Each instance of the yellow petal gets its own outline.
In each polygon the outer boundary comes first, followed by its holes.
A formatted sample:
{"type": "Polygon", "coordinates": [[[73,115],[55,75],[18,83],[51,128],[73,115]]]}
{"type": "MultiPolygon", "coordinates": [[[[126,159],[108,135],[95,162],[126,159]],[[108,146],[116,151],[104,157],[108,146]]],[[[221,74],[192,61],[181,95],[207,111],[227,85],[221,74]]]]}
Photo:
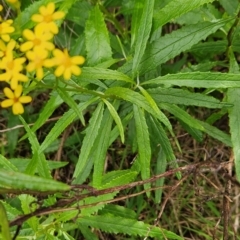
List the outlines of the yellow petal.
{"type": "Polygon", "coordinates": [[[63,66],[59,66],[59,68],[58,66],[54,73],[56,77],[57,76],[58,77],[62,75],[65,69],[63,66]]]}
{"type": "Polygon", "coordinates": [[[49,2],[51,3],[48,3],[47,8],[47,12],[50,16],[51,13],[52,15],[55,10],[55,4],[53,2],[49,2]]]}
{"type": "Polygon", "coordinates": [[[4,93],[6,97],[8,97],[10,99],[14,99],[15,96],[13,92],[10,88],[5,87],[3,90],[4,93]]]}
{"type": "Polygon", "coordinates": [[[55,61],[52,59],[46,59],[43,64],[45,67],[50,68],[54,66],[55,66],[55,61]]]}
{"type": "Polygon", "coordinates": [[[3,51],[7,50],[6,49],[6,45],[0,38],[0,49],[3,51]]]}
{"type": "Polygon", "coordinates": [[[11,76],[12,75],[8,72],[5,73],[1,74],[0,75],[0,81],[4,81],[8,82],[10,80],[11,76]]]}
{"type": "Polygon", "coordinates": [[[18,79],[16,78],[12,78],[10,84],[11,89],[15,90],[17,88],[18,84],[18,79]]]}
{"type": "Polygon", "coordinates": [[[56,20],[63,19],[65,17],[65,13],[61,11],[56,11],[58,12],[53,13],[53,19],[56,20]]]}
{"type": "Polygon", "coordinates": [[[5,99],[7,100],[3,100],[1,103],[1,107],[3,108],[7,108],[13,105],[14,103],[15,102],[11,99],[5,99]]]}
{"type": "Polygon", "coordinates": [[[31,18],[31,20],[34,22],[38,22],[36,23],[41,22],[43,21],[43,16],[39,14],[34,14],[31,18]]]}
{"type": "Polygon", "coordinates": [[[24,103],[28,103],[32,101],[32,97],[28,96],[22,96],[19,98],[19,102],[24,103]]]}
{"type": "Polygon", "coordinates": [[[67,68],[64,72],[63,76],[65,80],[70,80],[71,76],[71,69],[69,68],[67,68]]]}
{"type": "Polygon", "coordinates": [[[38,80],[41,80],[43,77],[43,69],[42,68],[38,68],[36,72],[36,76],[38,80]]]}
{"type": "Polygon", "coordinates": [[[22,35],[27,39],[30,40],[34,40],[35,39],[35,35],[31,30],[27,29],[24,30],[22,35]]]}
{"type": "Polygon", "coordinates": [[[47,28],[54,34],[56,35],[58,32],[59,31],[57,26],[55,22],[51,22],[47,24],[47,28]]]}
{"type": "Polygon", "coordinates": [[[23,113],[24,111],[23,105],[19,102],[17,102],[13,104],[12,109],[14,115],[18,115],[23,113]]]}
{"type": "Polygon", "coordinates": [[[1,37],[5,42],[9,42],[10,38],[11,37],[7,34],[2,34],[1,37]]]}
{"type": "Polygon", "coordinates": [[[77,75],[75,76],[79,76],[81,74],[81,70],[78,66],[74,65],[72,65],[71,68],[72,74],[77,75]]]}
{"type": "Polygon", "coordinates": [[[16,98],[19,98],[21,96],[22,92],[22,85],[17,85],[17,87],[15,89],[14,94],[16,98]]]}
{"type": "Polygon", "coordinates": [[[31,72],[35,70],[35,64],[32,62],[30,62],[26,67],[27,72],[31,72]]]}
{"type": "Polygon", "coordinates": [[[41,15],[45,15],[45,14],[47,10],[45,6],[41,6],[39,9],[39,11],[41,15]]]}
{"type": "Polygon", "coordinates": [[[72,57],[71,58],[71,62],[74,64],[79,65],[84,63],[85,62],[85,58],[81,56],[74,56],[72,57]]]}
{"type": "Polygon", "coordinates": [[[28,41],[24,43],[20,46],[20,51],[25,52],[29,50],[33,47],[33,42],[29,41],[28,41]]]}

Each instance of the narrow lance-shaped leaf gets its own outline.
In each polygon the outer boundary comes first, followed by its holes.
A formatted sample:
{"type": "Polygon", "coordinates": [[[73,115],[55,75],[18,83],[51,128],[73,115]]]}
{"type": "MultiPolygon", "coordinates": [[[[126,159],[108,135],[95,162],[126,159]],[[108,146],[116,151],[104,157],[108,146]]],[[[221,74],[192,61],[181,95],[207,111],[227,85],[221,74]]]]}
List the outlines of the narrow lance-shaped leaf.
{"type": "MultiPolygon", "coordinates": [[[[149,72],[153,70],[158,66],[173,58],[183,52],[191,48],[195,44],[204,39],[209,35],[213,33],[233,19],[234,18],[228,18],[230,19],[225,19],[214,22],[204,22],[186,26],[162,37],[150,44],[141,61],[139,67],[139,76],[149,72]]],[[[123,73],[129,74],[131,73],[132,59],[120,68],[123,73]]]]}
{"type": "MultiPolygon", "coordinates": [[[[25,174],[17,172],[8,171],[2,170],[0,168],[0,184],[2,187],[5,186],[9,188],[9,189],[24,190],[38,191],[42,192],[53,191],[66,191],[71,190],[69,186],[63,183],[55,181],[51,179],[48,179],[35,176],[32,176],[25,174]]],[[[1,188],[0,191],[1,193],[1,188]]]]}
{"type": "Polygon", "coordinates": [[[91,79],[96,80],[94,79],[110,80],[114,80],[123,81],[131,83],[135,83],[134,82],[130,77],[126,75],[121,72],[114,70],[101,68],[99,67],[83,67],[82,69],[82,73],[78,78],[79,80],[84,79],[91,79]]]}
{"type": "MultiPolygon", "coordinates": [[[[52,114],[56,108],[62,104],[63,102],[62,98],[58,95],[56,95],[56,92],[52,92],[53,95],[50,98],[47,102],[45,106],[44,106],[42,110],[39,114],[39,116],[31,129],[32,132],[34,132],[40,128],[41,126],[45,124],[48,119],[52,114]]],[[[26,139],[28,135],[26,133],[20,140],[26,139]]]]}
{"type": "MultiPolygon", "coordinates": [[[[136,131],[136,135],[138,148],[138,157],[140,165],[141,171],[141,176],[143,180],[144,180],[150,177],[150,169],[151,153],[151,149],[149,135],[148,128],[145,117],[144,112],[142,109],[135,105],[134,104],[133,108],[136,131]]],[[[150,184],[148,184],[144,185],[145,190],[146,189],[150,188],[150,184]]],[[[150,196],[149,192],[147,192],[147,195],[150,196]]]]}
{"type": "Polygon", "coordinates": [[[136,38],[136,41],[134,49],[134,53],[132,71],[132,76],[136,76],[139,66],[139,64],[145,51],[147,43],[150,33],[152,24],[152,20],[154,5],[155,0],[145,0],[144,2],[142,14],[141,18],[139,22],[138,30],[136,38]]]}
{"type": "Polygon", "coordinates": [[[113,118],[108,109],[107,108],[104,112],[103,118],[101,124],[98,135],[94,143],[91,153],[94,163],[93,175],[92,186],[98,188],[100,188],[102,184],[102,180],[104,173],[104,169],[106,158],[107,152],[109,145],[110,141],[111,131],[113,120],[113,118]]]}
{"type": "Polygon", "coordinates": [[[220,141],[230,147],[232,147],[232,142],[230,136],[217,128],[203,121],[197,120],[199,124],[201,124],[204,128],[204,132],[214,138],[220,141]]]}
{"type": "Polygon", "coordinates": [[[79,156],[73,176],[74,179],[75,177],[74,183],[78,184],[78,177],[84,169],[86,164],[91,150],[95,140],[97,138],[100,125],[101,125],[103,114],[104,104],[101,102],[100,102],[97,107],[92,116],[89,122],[89,125],[86,131],[86,134],[83,141],[81,149],[81,152],[79,156]]]}
{"type": "Polygon", "coordinates": [[[158,120],[150,116],[149,118],[155,129],[155,130],[157,133],[158,140],[165,154],[167,160],[170,161],[175,161],[176,158],[173,152],[173,150],[171,146],[171,144],[168,137],[161,124],[158,120]]]}
{"type": "Polygon", "coordinates": [[[190,72],[192,73],[187,73],[169,74],[164,76],[149,80],[143,83],[142,84],[142,85],[151,84],[166,84],[167,86],[172,85],[183,87],[182,86],[201,88],[231,88],[240,87],[240,81],[239,74],[226,73],[208,72],[190,72]]]}
{"type": "Polygon", "coordinates": [[[14,165],[7,159],[1,154],[0,155],[0,164],[1,168],[5,168],[6,170],[17,171],[18,171],[18,170],[15,165],[14,165]]]}
{"type": "Polygon", "coordinates": [[[0,234],[3,238],[5,240],[9,240],[13,239],[11,237],[9,225],[6,211],[2,203],[0,201],[0,220],[1,218],[0,225],[0,234]]]}
{"type": "MultiPolygon", "coordinates": [[[[160,150],[158,154],[157,161],[156,171],[156,175],[161,174],[165,172],[167,167],[167,162],[166,157],[162,148],[160,148],[160,150]]],[[[160,202],[161,204],[162,195],[163,191],[162,186],[163,188],[165,178],[161,178],[156,180],[156,187],[161,187],[155,191],[155,202],[159,204],[160,202]]]]}
{"type": "Polygon", "coordinates": [[[204,4],[209,3],[215,1],[213,0],[171,0],[164,8],[160,9],[156,9],[156,10],[154,13],[154,22],[153,20],[154,25],[154,29],[156,29],[162,26],[171,20],[197,8],[204,4]]]}
{"type": "Polygon", "coordinates": [[[158,239],[162,239],[167,238],[165,239],[183,240],[183,238],[179,236],[174,233],[158,227],[152,226],[141,221],[138,221],[134,219],[121,218],[121,217],[109,215],[103,216],[105,215],[99,216],[95,215],[93,216],[85,216],[77,219],[77,222],[84,226],[88,226],[94,228],[100,229],[103,231],[116,234],[117,233],[130,234],[128,235],[135,236],[139,236],[143,237],[147,236],[152,237],[158,239]]]}
{"type": "Polygon", "coordinates": [[[150,105],[154,110],[156,113],[156,114],[160,116],[162,113],[159,108],[158,106],[152,97],[148,92],[148,91],[143,88],[140,86],[138,86],[138,87],[143,95],[146,99],[150,105]]]}
{"type": "Polygon", "coordinates": [[[89,17],[86,23],[85,32],[85,33],[87,56],[88,65],[93,66],[97,64],[110,59],[112,54],[108,32],[105,24],[103,15],[100,10],[98,5],[96,5],[90,12],[89,17]]]}
{"type": "MultiPolygon", "coordinates": [[[[32,163],[34,167],[36,166],[34,162],[37,160],[38,172],[40,176],[47,178],[52,178],[48,164],[45,157],[43,153],[39,153],[38,155],[38,151],[40,147],[38,140],[36,136],[29,127],[26,123],[24,119],[20,116],[19,117],[20,119],[23,124],[25,129],[27,132],[29,137],[28,138],[31,145],[32,151],[33,156],[32,163]]],[[[36,173],[33,170],[32,174],[36,173]]],[[[31,162],[30,163],[31,165],[31,162]]]]}
{"type": "Polygon", "coordinates": [[[138,31],[139,23],[139,19],[140,19],[142,15],[144,2],[146,0],[137,0],[139,1],[134,1],[134,6],[132,10],[131,27],[131,48],[135,44],[136,38],[138,31]]]}
{"type": "Polygon", "coordinates": [[[197,120],[192,117],[185,111],[179,107],[173,104],[163,104],[163,103],[159,105],[164,109],[168,111],[172,114],[177,118],[182,120],[183,122],[192,127],[203,131],[204,129],[204,127],[200,124],[199,124],[197,120]]]}
{"type": "MultiPolygon", "coordinates": [[[[72,109],[70,109],[70,110],[64,113],[64,114],[57,122],[48,134],[41,145],[38,151],[40,153],[44,151],[47,147],[49,147],[52,142],[65,130],[68,125],[72,123],[77,116],[77,113],[72,109]]],[[[85,102],[78,104],[79,111],[83,111],[85,108],[97,100],[99,98],[95,97],[97,98],[93,98],[85,102]]]]}
{"type": "Polygon", "coordinates": [[[172,129],[172,128],[171,124],[166,116],[165,116],[160,110],[158,115],[156,112],[149,103],[144,96],[143,96],[137,92],[131,90],[131,89],[119,87],[113,87],[106,90],[105,95],[110,96],[112,95],[116,97],[121,98],[134,104],[142,108],[150,113],[157,118],[170,130],[172,129]]]}
{"type": "Polygon", "coordinates": [[[121,140],[123,144],[125,140],[124,135],[124,131],[122,123],[120,118],[117,112],[111,103],[104,99],[103,100],[104,102],[107,106],[109,111],[112,116],[112,117],[114,120],[119,130],[119,132],[121,139],[121,140]]]}
{"type": "Polygon", "coordinates": [[[210,108],[220,108],[229,106],[230,104],[226,102],[221,102],[220,100],[210,96],[200,93],[187,91],[187,90],[175,88],[163,88],[159,87],[157,88],[147,89],[148,92],[156,102],[158,104],[165,103],[174,104],[178,104],[190,106],[198,106],[210,108]]]}
{"type": "MultiPolygon", "coordinates": [[[[232,103],[233,107],[229,109],[229,121],[231,137],[233,148],[235,163],[235,170],[238,181],[240,181],[240,103],[240,88],[236,88],[232,89],[228,89],[227,96],[228,102],[232,103]]],[[[239,66],[236,60],[231,48],[229,49],[230,65],[230,71],[236,73],[239,75],[239,66]]]]}
{"type": "Polygon", "coordinates": [[[79,109],[77,104],[76,103],[68,93],[66,90],[59,88],[58,87],[57,91],[62,99],[63,99],[64,102],[68,104],[70,108],[74,110],[78,116],[82,124],[85,126],[85,121],[82,113],[79,109]]]}

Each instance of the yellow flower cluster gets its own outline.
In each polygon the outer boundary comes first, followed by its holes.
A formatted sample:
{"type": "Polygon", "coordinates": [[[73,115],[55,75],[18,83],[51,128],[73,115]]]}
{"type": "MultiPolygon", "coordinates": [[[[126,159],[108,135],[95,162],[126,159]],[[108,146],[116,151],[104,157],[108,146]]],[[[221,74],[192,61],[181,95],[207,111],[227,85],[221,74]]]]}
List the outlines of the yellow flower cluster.
{"type": "MultiPolygon", "coordinates": [[[[22,35],[25,41],[20,46],[11,36],[15,29],[12,25],[13,21],[12,19],[4,20],[0,19],[0,81],[4,81],[8,83],[9,87],[4,88],[3,92],[8,99],[1,101],[1,107],[3,108],[12,107],[13,114],[21,114],[24,112],[23,103],[28,103],[32,101],[31,96],[22,96],[23,86],[19,83],[29,81],[28,77],[28,73],[34,72],[37,80],[42,80],[44,77],[44,68],[53,68],[55,76],[59,77],[62,76],[65,80],[69,80],[72,75],[80,76],[81,72],[79,65],[83,64],[85,60],[83,56],[70,56],[67,49],[62,50],[55,48],[53,41],[54,35],[58,33],[58,27],[55,21],[65,18],[65,13],[61,11],[55,11],[55,3],[51,2],[44,6],[39,7],[39,13],[33,15],[31,20],[36,23],[34,29],[27,29],[23,30],[22,35]]],[[[20,3],[16,0],[9,0],[9,3],[15,4],[16,6],[20,3]]],[[[0,12],[3,8],[0,4],[0,12]]]]}

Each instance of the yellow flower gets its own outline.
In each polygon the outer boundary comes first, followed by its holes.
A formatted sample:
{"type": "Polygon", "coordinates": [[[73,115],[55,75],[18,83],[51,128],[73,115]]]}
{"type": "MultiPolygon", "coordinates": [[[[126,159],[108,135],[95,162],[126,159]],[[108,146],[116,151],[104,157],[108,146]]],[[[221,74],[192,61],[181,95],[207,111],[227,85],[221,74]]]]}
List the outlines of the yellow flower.
{"type": "Polygon", "coordinates": [[[43,77],[43,66],[45,66],[45,61],[48,56],[48,52],[45,50],[40,51],[42,52],[32,51],[28,51],[26,54],[26,56],[30,61],[26,68],[27,71],[29,72],[36,71],[36,76],[38,80],[41,80],[43,77]]]}
{"type": "Polygon", "coordinates": [[[16,44],[15,40],[11,39],[9,43],[6,45],[0,38],[0,57],[6,56],[7,54],[7,52],[12,52],[16,45],[16,44]]]}
{"type": "Polygon", "coordinates": [[[80,56],[76,56],[70,57],[68,53],[67,49],[65,49],[62,51],[58,49],[55,49],[53,52],[54,58],[46,60],[46,66],[48,67],[57,66],[56,70],[55,70],[54,74],[58,77],[63,75],[63,76],[65,80],[69,80],[70,79],[72,74],[77,76],[81,74],[81,70],[79,66],[76,65],[82,65],[85,61],[84,57],[80,56]]]}
{"type": "Polygon", "coordinates": [[[0,13],[3,9],[3,7],[0,3],[0,13]]]}
{"type": "Polygon", "coordinates": [[[13,32],[14,32],[15,28],[10,25],[14,22],[11,20],[7,20],[1,23],[0,24],[0,37],[1,37],[3,41],[7,42],[11,39],[10,38],[9,34],[13,32]]]}
{"type": "Polygon", "coordinates": [[[11,52],[9,52],[5,57],[4,56],[0,62],[0,69],[2,69],[6,71],[0,75],[0,81],[5,81],[9,82],[10,80],[10,85],[12,89],[16,89],[17,85],[18,85],[18,81],[26,82],[28,80],[27,76],[20,73],[20,70],[21,72],[23,68],[23,64],[26,60],[26,58],[19,58],[13,59],[13,53],[11,52]]]}
{"type": "Polygon", "coordinates": [[[21,96],[22,92],[22,86],[20,85],[18,85],[14,91],[14,92],[9,88],[4,88],[3,93],[9,98],[1,102],[1,107],[4,108],[11,107],[12,105],[12,110],[15,115],[21,114],[24,112],[23,103],[28,103],[32,101],[32,98],[29,96],[21,96]]]}
{"type": "Polygon", "coordinates": [[[54,33],[52,34],[57,34],[58,32],[58,28],[55,22],[54,21],[56,20],[63,19],[65,15],[65,13],[61,11],[58,11],[54,12],[55,10],[55,4],[52,2],[51,2],[46,6],[41,6],[39,9],[40,14],[34,14],[31,19],[31,20],[40,24],[43,25],[43,26],[45,30],[54,33]]]}
{"type": "Polygon", "coordinates": [[[42,49],[46,49],[50,51],[54,49],[55,46],[54,45],[52,42],[48,42],[53,38],[53,34],[52,34],[49,32],[45,32],[45,30],[43,26],[38,25],[34,28],[34,32],[28,29],[25,29],[23,32],[23,36],[29,41],[27,41],[20,46],[20,50],[23,52],[25,52],[31,49],[35,49],[38,51],[42,51],[42,49]]]}

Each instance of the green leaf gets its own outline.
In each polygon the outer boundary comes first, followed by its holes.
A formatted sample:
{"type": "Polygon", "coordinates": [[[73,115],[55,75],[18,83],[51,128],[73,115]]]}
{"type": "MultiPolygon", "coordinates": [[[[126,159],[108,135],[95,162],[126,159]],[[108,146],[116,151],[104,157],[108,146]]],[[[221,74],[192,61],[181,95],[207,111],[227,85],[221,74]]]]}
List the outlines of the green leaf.
{"type": "Polygon", "coordinates": [[[64,102],[68,104],[70,108],[74,110],[78,116],[78,117],[83,125],[85,126],[85,121],[82,113],[79,109],[77,104],[76,103],[68,93],[66,90],[59,88],[57,88],[57,91],[62,99],[63,99],[64,102]]]}
{"type": "Polygon", "coordinates": [[[91,79],[96,80],[94,79],[110,80],[114,80],[123,81],[131,83],[134,83],[134,81],[129,77],[121,72],[115,70],[107,69],[96,67],[83,67],[82,69],[82,73],[78,78],[79,80],[84,79],[91,79]]]}
{"type": "MultiPolygon", "coordinates": [[[[28,214],[36,210],[37,209],[37,205],[32,203],[36,203],[37,199],[32,196],[28,194],[21,194],[18,198],[21,202],[21,207],[24,214],[28,214]]],[[[39,223],[37,216],[34,216],[32,217],[26,221],[27,223],[33,230],[35,233],[38,229],[39,223]]]]}
{"type": "Polygon", "coordinates": [[[0,153],[0,164],[1,168],[3,168],[7,170],[16,171],[18,171],[18,169],[7,159],[2,155],[0,153]]]}
{"type": "Polygon", "coordinates": [[[102,99],[107,106],[108,109],[117,126],[119,130],[119,132],[121,139],[121,140],[123,144],[125,140],[124,137],[124,129],[120,118],[117,112],[111,103],[104,99],[102,99]]]}
{"type": "Polygon", "coordinates": [[[76,1],[68,12],[66,19],[67,19],[83,27],[85,27],[85,23],[88,17],[89,13],[89,12],[92,8],[92,6],[90,2],[84,1],[76,1]]]}
{"type": "Polygon", "coordinates": [[[99,238],[91,231],[93,230],[89,228],[89,227],[81,225],[78,225],[78,227],[81,232],[81,233],[83,236],[85,240],[99,240],[99,238]]]}
{"type": "Polygon", "coordinates": [[[227,50],[228,44],[226,40],[219,40],[217,41],[213,41],[201,42],[193,46],[189,51],[191,53],[196,57],[202,59],[209,59],[209,57],[214,56],[215,56],[218,54],[223,53],[227,50]]]}
{"type": "MultiPolygon", "coordinates": [[[[110,145],[114,142],[119,135],[120,134],[119,131],[118,127],[116,125],[111,132],[110,143],[110,145]]],[[[122,118],[121,122],[122,121],[123,128],[125,128],[129,122],[132,118],[133,117],[133,113],[131,112],[123,118],[122,118]]]]}
{"type": "Polygon", "coordinates": [[[88,65],[93,66],[100,63],[105,61],[111,59],[112,53],[110,45],[110,42],[107,29],[105,24],[103,15],[99,9],[99,5],[96,5],[90,12],[89,17],[86,23],[85,30],[86,45],[88,65]]]}
{"type": "Polygon", "coordinates": [[[110,214],[114,216],[114,215],[120,217],[131,219],[135,219],[137,218],[137,214],[133,209],[129,209],[125,207],[117,205],[112,204],[108,204],[101,210],[99,212],[100,215],[110,215],[110,214]]]}
{"type": "MultiPolygon", "coordinates": [[[[81,212],[81,216],[91,216],[89,215],[95,214],[104,207],[107,203],[107,201],[114,199],[118,192],[116,190],[116,192],[92,197],[89,197],[79,202],[80,205],[84,207],[82,207],[81,212]],[[85,208],[84,206],[85,204],[86,206],[85,208]],[[91,206],[88,206],[89,205],[91,206]]],[[[76,217],[76,214],[75,215],[76,217]]]]}
{"type": "MultiPolygon", "coordinates": [[[[11,158],[10,160],[9,158],[9,163],[17,170],[15,171],[25,172],[26,169],[29,164],[29,162],[33,159],[25,158],[11,158]]],[[[48,165],[50,170],[57,169],[66,166],[69,162],[64,161],[58,162],[60,161],[55,161],[47,160],[48,165]]],[[[10,170],[15,170],[13,169],[7,169],[10,170]]],[[[0,154],[0,158],[1,160],[1,156],[0,154]]]]}
{"type": "Polygon", "coordinates": [[[220,3],[229,15],[233,15],[236,12],[239,2],[238,0],[230,0],[232,1],[224,0],[219,0],[220,3]]]}
{"type": "Polygon", "coordinates": [[[227,95],[228,99],[228,103],[229,102],[233,104],[233,107],[229,109],[229,121],[231,137],[233,148],[234,155],[235,161],[235,170],[238,181],[240,180],[240,130],[239,126],[240,122],[240,107],[239,103],[240,99],[240,88],[235,88],[237,89],[229,89],[227,95]]]}
{"type": "MultiPolygon", "coordinates": [[[[31,129],[32,132],[34,132],[40,128],[40,127],[46,123],[49,117],[50,117],[57,107],[59,107],[63,102],[62,98],[55,92],[52,92],[53,95],[50,98],[42,110],[39,114],[39,116],[31,129]]],[[[20,141],[26,139],[28,135],[26,133],[20,140],[20,141]]]]}
{"type": "Polygon", "coordinates": [[[85,226],[89,226],[93,228],[101,229],[103,231],[116,234],[120,233],[127,234],[133,236],[138,236],[136,235],[143,237],[149,236],[150,237],[154,237],[158,239],[162,239],[166,238],[168,239],[183,240],[183,238],[171,232],[159,227],[152,226],[141,221],[138,221],[134,219],[130,219],[113,216],[104,216],[100,215],[102,216],[84,216],[80,218],[78,218],[77,222],[85,226]]]}
{"type": "MultiPolygon", "coordinates": [[[[48,179],[35,176],[32,176],[25,174],[17,172],[8,171],[0,169],[0,183],[1,187],[8,187],[10,191],[11,189],[20,190],[29,190],[39,192],[37,191],[43,192],[52,191],[56,192],[61,191],[66,191],[71,190],[69,186],[63,183],[55,181],[51,179],[48,179]]],[[[0,191],[1,193],[1,188],[0,191]]]]}
{"type": "Polygon", "coordinates": [[[98,106],[94,112],[89,122],[89,124],[86,130],[86,134],[83,141],[81,151],[73,176],[73,178],[77,178],[74,181],[75,185],[76,184],[78,183],[78,179],[77,179],[81,173],[84,169],[86,164],[91,150],[95,140],[97,138],[99,129],[102,121],[103,114],[103,110],[104,106],[102,102],[101,101],[98,105],[98,106]]]}
{"type": "Polygon", "coordinates": [[[170,161],[175,161],[176,158],[173,152],[173,150],[171,146],[171,144],[168,137],[161,124],[158,120],[150,116],[149,119],[150,120],[153,127],[154,127],[156,134],[157,132],[156,137],[157,137],[160,144],[165,154],[167,160],[170,161]]]}
{"type": "Polygon", "coordinates": [[[9,240],[13,239],[11,237],[9,225],[6,211],[2,203],[0,201],[0,220],[1,218],[0,225],[0,234],[3,238],[5,240],[9,240]]]}
{"type": "Polygon", "coordinates": [[[138,0],[133,2],[134,4],[133,8],[131,9],[132,13],[131,28],[131,46],[132,48],[136,41],[136,37],[138,33],[139,24],[139,20],[141,17],[143,12],[143,8],[144,2],[146,0],[138,0]]]}
{"type": "Polygon", "coordinates": [[[171,129],[172,127],[169,121],[165,115],[160,111],[158,112],[161,114],[157,115],[155,111],[146,99],[145,97],[144,97],[140,94],[127,88],[117,87],[113,87],[106,90],[105,95],[110,96],[112,95],[123,99],[132,103],[144,109],[160,120],[168,129],[171,129]]]}
{"type": "MultiPolygon", "coordinates": [[[[167,162],[166,157],[162,148],[161,148],[158,154],[157,160],[156,175],[161,174],[165,172],[166,172],[167,166],[167,162]]],[[[155,190],[155,203],[157,203],[157,204],[161,203],[162,196],[163,190],[162,188],[164,185],[165,178],[161,178],[156,180],[156,187],[160,187],[160,189],[155,190]]]]}
{"type": "MultiPolygon", "coordinates": [[[[150,169],[151,153],[151,149],[149,135],[148,128],[143,110],[138,107],[139,106],[134,105],[133,108],[134,116],[136,131],[136,136],[138,148],[138,157],[141,169],[141,176],[143,180],[150,178],[150,169]]],[[[150,188],[150,184],[145,184],[143,188],[148,189],[150,188]]],[[[150,196],[150,192],[147,192],[147,195],[150,196]]]]}
{"type": "Polygon", "coordinates": [[[136,76],[139,69],[139,65],[146,48],[147,42],[148,41],[152,25],[152,19],[154,7],[154,0],[145,0],[144,3],[143,7],[144,11],[142,11],[142,15],[140,19],[139,20],[138,30],[137,32],[134,50],[133,64],[132,69],[132,76],[136,76]]]}
{"type": "MultiPolygon", "coordinates": [[[[45,139],[41,145],[39,149],[39,153],[43,152],[62,132],[63,131],[67,128],[68,125],[72,123],[77,116],[76,112],[72,109],[70,109],[70,110],[64,113],[64,114],[57,122],[48,134],[45,139]]],[[[97,98],[93,98],[85,102],[78,104],[79,111],[82,111],[88,106],[97,100],[97,98]]]]}
{"type": "Polygon", "coordinates": [[[164,8],[160,9],[156,9],[154,13],[154,29],[156,29],[160,27],[169,22],[169,21],[197,8],[204,4],[209,3],[215,1],[213,0],[171,0],[164,8]]]}
{"type": "Polygon", "coordinates": [[[28,169],[27,173],[28,172],[32,174],[36,173],[35,172],[35,166],[36,166],[34,162],[37,160],[38,170],[39,175],[46,178],[52,178],[51,176],[49,167],[47,162],[43,153],[40,153],[38,152],[40,147],[38,140],[36,136],[29,127],[25,121],[20,115],[19,117],[24,127],[28,134],[28,138],[31,145],[32,153],[35,157],[33,157],[32,162],[34,167],[32,169],[28,169]]]}
{"type": "Polygon", "coordinates": [[[91,151],[91,156],[94,160],[94,166],[93,175],[92,186],[98,189],[101,186],[104,173],[104,169],[105,165],[107,152],[109,145],[110,141],[110,137],[113,120],[113,119],[108,109],[106,109],[104,113],[101,125],[99,129],[99,132],[97,137],[94,143],[94,145],[91,151]]]}
{"type": "Polygon", "coordinates": [[[229,88],[240,87],[240,81],[239,74],[224,73],[210,72],[190,72],[192,73],[187,73],[169,74],[164,76],[149,80],[143,83],[142,85],[151,84],[162,84],[173,85],[182,87],[183,86],[201,88],[229,88]]]}
{"type": "Polygon", "coordinates": [[[204,132],[214,138],[218,140],[226,145],[230,147],[232,147],[232,144],[230,136],[217,128],[203,121],[198,120],[198,124],[199,122],[204,128],[204,132]]]}
{"type": "MultiPolygon", "coordinates": [[[[182,28],[164,36],[158,39],[151,44],[149,46],[140,63],[139,67],[140,71],[140,76],[151,71],[161,64],[173,58],[183,52],[191,48],[195,44],[204,39],[209,35],[213,33],[226,24],[230,22],[233,18],[226,19],[220,20],[213,22],[208,22],[198,23],[193,25],[189,25],[182,28]]],[[[131,60],[121,67],[121,71],[127,74],[131,73],[132,60],[131,60]]]]}
{"type": "Polygon", "coordinates": [[[173,104],[160,104],[160,106],[164,109],[168,111],[175,116],[175,117],[179,119],[188,125],[196,129],[202,130],[203,132],[204,128],[201,124],[198,123],[198,120],[197,120],[192,117],[185,111],[179,107],[173,104]]]}
{"type": "Polygon", "coordinates": [[[159,108],[155,101],[152,97],[149,93],[147,93],[149,92],[140,86],[138,86],[138,87],[143,95],[146,99],[150,105],[154,110],[156,112],[157,116],[160,116],[162,113],[159,108]]]}
{"type": "Polygon", "coordinates": [[[105,189],[118,186],[124,185],[129,183],[133,181],[136,177],[138,173],[137,171],[133,171],[129,169],[125,170],[121,170],[113,171],[106,173],[103,177],[101,189],[105,189]]]}
{"type": "Polygon", "coordinates": [[[190,106],[195,106],[211,108],[221,108],[225,106],[229,106],[229,103],[223,103],[221,102],[217,99],[211,96],[209,96],[199,93],[195,92],[191,92],[183,89],[167,88],[162,88],[158,87],[160,88],[147,89],[148,92],[156,102],[158,104],[164,103],[177,104],[185,105],[190,106]]]}

